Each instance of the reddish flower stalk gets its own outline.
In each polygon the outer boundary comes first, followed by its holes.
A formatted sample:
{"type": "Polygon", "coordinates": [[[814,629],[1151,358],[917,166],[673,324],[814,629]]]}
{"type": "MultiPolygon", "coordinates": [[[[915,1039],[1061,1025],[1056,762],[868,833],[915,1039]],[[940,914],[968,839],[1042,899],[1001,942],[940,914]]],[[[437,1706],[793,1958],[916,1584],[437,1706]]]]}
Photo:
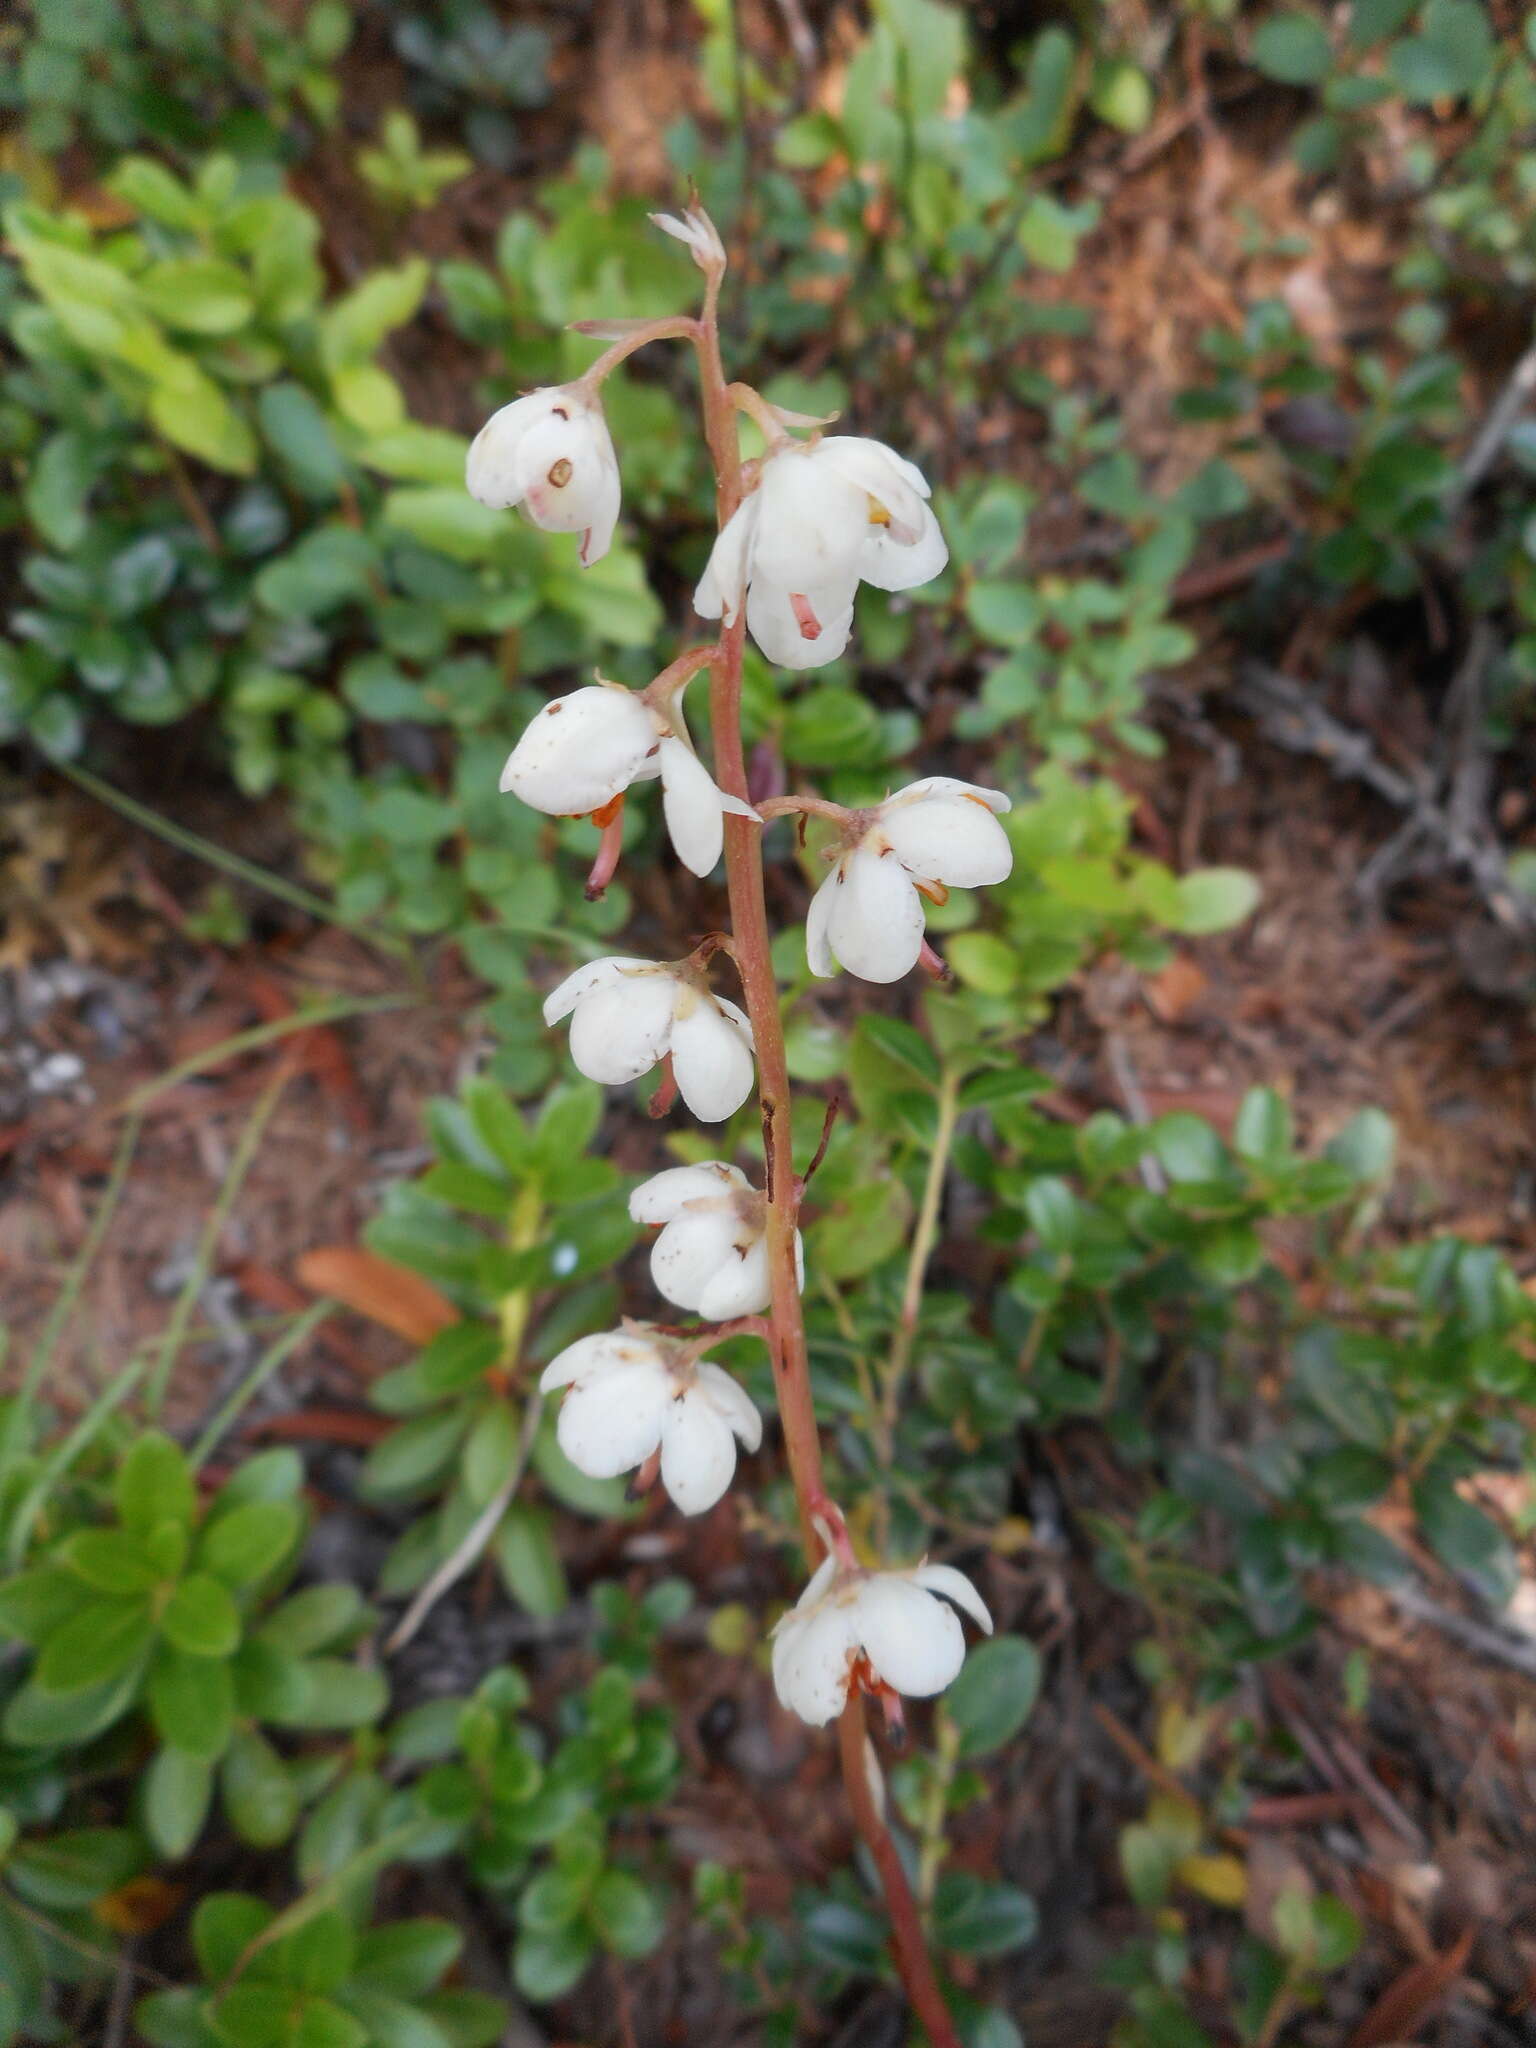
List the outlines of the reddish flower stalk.
{"type": "MultiPolygon", "coordinates": [[[[725,816],[725,859],[736,963],[754,1035],[765,1151],[766,1231],[772,1290],[769,1343],[777,1402],[807,1559],[817,1563],[826,1547],[816,1527],[818,1506],[827,1500],[813,1400],[795,1247],[801,1189],[792,1158],[790,1085],[765,901],[760,827],[748,819],[725,816]]],[[[939,1988],[916,1903],[871,1780],[864,1704],[858,1688],[852,1686],[839,1725],[841,1765],[853,1818],[879,1873],[891,1922],[897,1971],[933,2048],[960,2048],[959,2038],[939,1988]]],[[[704,311],[692,335],[700,366],[705,433],[714,464],[718,523],[723,527],[740,502],[743,483],[732,391],[723,373],[716,317],[720,272],[709,272],[704,311]]],[[[735,621],[723,630],[713,659],[710,689],[715,779],[722,789],[745,798],[748,790],[740,727],[744,607],[738,607],[735,621]]]]}

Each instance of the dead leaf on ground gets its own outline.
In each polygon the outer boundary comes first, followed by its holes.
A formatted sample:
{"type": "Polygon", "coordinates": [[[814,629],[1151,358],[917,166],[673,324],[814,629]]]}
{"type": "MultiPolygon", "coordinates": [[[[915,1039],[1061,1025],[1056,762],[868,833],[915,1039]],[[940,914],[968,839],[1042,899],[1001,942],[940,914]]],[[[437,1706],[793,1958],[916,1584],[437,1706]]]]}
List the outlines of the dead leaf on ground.
{"type": "Polygon", "coordinates": [[[312,1249],[297,1261],[296,1270],[302,1283],[316,1294],[329,1295],[413,1343],[424,1344],[442,1330],[461,1319],[458,1311],[430,1282],[404,1268],[356,1246],[331,1246],[312,1249]]]}
{"type": "Polygon", "coordinates": [[[1450,1948],[1430,1960],[1412,1963],[1386,1988],[1349,2038],[1347,2048],[1388,2048],[1388,2044],[1411,2041],[1430,2012],[1439,2004],[1462,1973],[1473,1944],[1474,1930],[1468,1927],[1450,1948]]]}

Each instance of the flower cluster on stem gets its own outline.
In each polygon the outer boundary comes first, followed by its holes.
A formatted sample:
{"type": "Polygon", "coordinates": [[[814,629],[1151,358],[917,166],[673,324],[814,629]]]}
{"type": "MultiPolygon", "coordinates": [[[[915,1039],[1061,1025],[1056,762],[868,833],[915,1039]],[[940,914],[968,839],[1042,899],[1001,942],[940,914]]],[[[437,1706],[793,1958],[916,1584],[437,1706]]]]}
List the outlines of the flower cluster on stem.
{"type": "Polygon", "coordinates": [[[685,1515],[712,1508],[761,1439],[763,1420],[741,1386],[704,1355],[728,1336],[755,1335],[768,1347],[784,1447],[812,1577],[774,1634],[773,1677],[781,1703],[814,1726],[836,1718],[850,1806],[885,1888],[900,1975],[934,2048],[958,2048],[905,1872],[887,1828],[863,1702],[873,1699],[893,1736],[902,1729],[901,1699],[942,1692],[964,1660],[961,1611],[988,1632],[992,1621],[975,1587],[950,1565],[866,1566],[826,1488],[802,1311],[801,1180],[791,1158],[789,1077],[764,894],[762,832],[774,819],[800,813],[830,820],[829,873],[811,901],[805,939],[811,971],[890,983],[918,968],[944,972],[925,935],[925,903],[1005,878],[1012,864],[1001,793],[942,776],[924,777],[867,810],[849,811],[808,793],[750,803],[741,732],[742,657],[747,632],[770,661],[793,671],[821,667],[848,647],[858,584],[905,591],[942,570],[948,554],[921,471],[879,441],[820,433],[826,423],[787,413],[724,375],[716,311],[726,252],[698,205],[654,220],[687,248],[705,278],[701,315],[581,326],[612,344],[573,384],[531,393],[495,414],[470,449],[467,487],[487,504],[522,507],[538,526],[579,534],[582,562],[600,559],[620,514],[620,475],[599,397],[603,379],[637,348],[668,338],[688,340],[698,357],[704,427],[716,481],[718,536],[693,601],[719,637],[680,656],[638,693],[599,680],[545,706],[511,752],[501,786],[547,814],[592,818],[603,834],[588,891],[605,887],[621,855],[624,797],[638,783],[659,779],[668,834],[682,864],[703,876],[724,856],[732,925],[677,962],[614,956],[579,966],[546,999],[546,1022],[570,1019],[570,1054],[583,1074],[614,1086],[661,1067],[653,1114],[680,1099],[701,1122],[723,1123],[757,1090],[763,1125],[764,1186],[725,1159],[665,1170],[633,1191],[631,1215],[658,1230],[650,1265],[658,1293],[705,1324],[692,1334],[638,1322],[576,1341],[548,1365],[541,1386],[562,1396],[557,1433],[570,1460],[594,1477],[633,1472],[636,1491],[659,1481],[685,1515]],[[689,682],[708,672],[713,771],[694,752],[680,708],[689,682]],[[712,962],[723,952],[737,972],[740,1006],[711,987],[712,962]],[[736,426],[744,412],[763,430],[764,453],[744,464],[736,426]]]}

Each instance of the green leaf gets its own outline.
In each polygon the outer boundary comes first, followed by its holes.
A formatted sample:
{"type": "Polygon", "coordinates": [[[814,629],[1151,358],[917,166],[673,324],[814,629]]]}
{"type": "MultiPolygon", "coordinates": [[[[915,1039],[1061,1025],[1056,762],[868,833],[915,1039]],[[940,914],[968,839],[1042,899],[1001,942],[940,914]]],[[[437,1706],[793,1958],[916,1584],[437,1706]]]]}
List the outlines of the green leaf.
{"type": "Polygon", "coordinates": [[[159,1625],[171,1645],[193,1658],[226,1658],[239,1644],[241,1629],[239,1612],[227,1588],[208,1573],[194,1572],[178,1583],[161,1616],[159,1625]]]}
{"type": "Polygon", "coordinates": [[[106,1683],[126,1671],[146,1653],[154,1637],[150,1609],[143,1599],[92,1599],[48,1638],[40,1653],[35,1680],[42,1691],[63,1694],[78,1692],[106,1683]]]}
{"type": "Polygon", "coordinates": [[[291,1595],[262,1623],[258,1631],[258,1641],[289,1656],[300,1657],[328,1647],[357,1628],[367,1612],[360,1592],[348,1584],[327,1583],[306,1587],[291,1595]]]}
{"type": "Polygon", "coordinates": [[[1157,1120],[1151,1127],[1153,1151],[1172,1181],[1179,1183],[1218,1182],[1228,1173],[1229,1165],[1227,1151],[1218,1133],[1203,1119],[1189,1112],[1173,1112],[1157,1120]]]}
{"type": "Polygon", "coordinates": [[[224,1807],[235,1833],[253,1848],[275,1848],[289,1837],[299,1815],[299,1796],[293,1777],[276,1749],[258,1731],[245,1730],[235,1736],[223,1759],[220,1781],[224,1807]]]}
{"type": "Polygon", "coordinates": [[[66,1911],[87,1907],[128,1880],[140,1868],[141,1852],[137,1838],[129,1829],[93,1828],[59,1831],[40,1841],[26,1843],[15,1848],[6,1864],[7,1878],[31,1903],[50,1911],[66,1911]]]}
{"type": "Polygon", "coordinates": [[[231,1975],[253,1942],[268,1928],[274,1916],[271,1909],[255,1896],[234,1892],[216,1892],[205,1896],[194,1912],[192,1927],[193,1948],[202,1977],[211,1984],[220,1984],[231,1975]]]}
{"type": "Polygon", "coordinates": [[[649,1954],[658,1946],[666,1931],[666,1891],[643,1883],[638,1877],[619,1869],[609,1869],[599,1879],[591,1895],[588,1910],[590,1921],[604,1947],[623,1959],[637,1959],[649,1954]]]}
{"type": "Polygon", "coordinates": [[[933,1922],[935,1938],[944,1949],[971,1957],[989,1958],[1003,1955],[1028,1944],[1038,1931],[1038,1914],[1032,1899],[1014,1887],[987,1883],[970,1872],[952,1870],[942,1873],[935,1891],[933,1922]]]}
{"type": "Polygon", "coordinates": [[[1326,1149],[1326,1158],[1342,1166],[1358,1180],[1383,1184],[1391,1179],[1396,1163],[1396,1130],[1392,1119],[1381,1109],[1368,1107],[1359,1111],[1329,1143],[1326,1149]]]}
{"type": "Polygon", "coordinates": [[[459,1929],[447,1921],[425,1917],[392,1921],[364,1931],[358,1939],[351,1981],[406,1999],[418,1999],[432,1990],[452,1966],[462,1950],[464,1937],[459,1929]]]}
{"type": "Polygon", "coordinates": [[[1440,1560],[1453,1572],[1475,1588],[1490,1605],[1502,1609],[1514,1595],[1518,1582],[1518,1563],[1512,1547],[1498,1523],[1459,1493],[1448,1472],[1432,1468],[1413,1488],[1413,1500],[1424,1538],[1440,1560]]]}
{"type": "Polygon", "coordinates": [[[519,1936],[513,1952],[513,1976],[519,1992],[536,2003],[546,2003],[563,1996],[584,1973],[597,1951],[592,1938],[583,1927],[571,1926],[539,1934],[525,1929],[519,1936]]]}
{"type": "Polygon", "coordinates": [[[1233,1128],[1233,1144],[1237,1153],[1255,1165],[1274,1170],[1284,1167],[1291,1157],[1294,1129],[1289,1105],[1274,1090],[1260,1087],[1249,1090],[1242,1099],[1233,1128]]]}
{"type": "Polygon", "coordinates": [[[337,1658],[313,1656],[302,1663],[304,1682],[301,1697],[282,1717],[282,1725],[290,1728],[341,1729],[370,1726],[380,1719],[389,1704],[388,1682],[379,1670],[337,1658]]]}
{"type": "Polygon", "coordinates": [[[255,1502],[233,1508],[207,1524],[198,1552],[199,1564],[229,1587],[240,1589],[254,1584],[277,1565],[295,1545],[303,1526],[303,1511],[296,1504],[284,1502],[255,1502]]]}
{"type": "Polygon", "coordinates": [[[146,1831],[159,1853],[175,1861],[187,1854],[201,1833],[211,1800],[213,1771],[210,1761],[180,1749],[165,1747],[155,1756],[143,1781],[143,1815],[146,1831]]]}
{"type": "Polygon", "coordinates": [[[1180,878],[1177,884],[1178,908],[1177,929],[1194,936],[1220,932],[1242,922],[1252,913],[1260,898],[1261,890],[1255,877],[1244,870],[1226,866],[1197,870],[1180,878]]]}
{"type": "Polygon", "coordinates": [[[1251,47],[1252,63],[1265,75],[1287,84],[1299,86],[1319,84],[1327,75],[1333,59],[1327,31],[1314,17],[1298,12],[1283,12],[1270,16],[1258,29],[1251,47]]]}
{"type": "Polygon", "coordinates": [[[151,310],[166,326],[201,335],[226,336],[249,324],[255,309],[250,282],[236,265],[213,257],[179,257],[160,260],[138,274],[137,287],[151,310]]]}
{"type": "Polygon", "coordinates": [[[235,1707],[233,1676],[226,1662],[188,1655],[163,1643],[158,1648],[149,1674],[148,1697],[154,1725],[164,1742],[201,1759],[216,1759],[224,1750],[233,1728],[235,1707]]]}
{"type": "Polygon", "coordinates": [[[184,1454],[166,1435],[149,1432],[132,1444],[119,1469],[113,1490],[118,1517],[128,1529],[145,1536],[168,1520],[190,1527],[196,1511],[195,1486],[184,1454]]]}
{"type": "Polygon", "coordinates": [[[1019,1636],[999,1635],[970,1651],[960,1673],[944,1696],[943,1711],[961,1732],[960,1754],[965,1757],[985,1755],[1011,1741],[1028,1718],[1038,1695],[1041,1677],[1041,1659],[1033,1644],[1019,1636]]]}
{"type": "Polygon", "coordinates": [[[307,390],[295,383],[281,381],[264,387],[258,400],[257,411],[262,434],[299,491],[306,497],[321,504],[337,498],[347,478],[347,465],[324,412],[307,390]]]}
{"type": "Polygon", "coordinates": [[[569,1590],[550,1519],[545,1510],[517,1501],[510,1506],[494,1538],[493,1552],[508,1593],[528,1614],[546,1618],[561,1612],[569,1601],[569,1590]]]}
{"type": "Polygon", "coordinates": [[[66,1541],[59,1554],[68,1568],[95,1591],[128,1596],[148,1593],[162,1575],[133,1536],[118,1530],[82,1530],[66,1541]]]}
{"type": "Polygon", "coordinates": [[[858,1020],[857,1033],[859,1039],[872,1045],[879,1053],[929,1086],[937,1088],[941,1079],[941,1069],[937,1054],[916,1028],[906,1022],[879,1012],[870,1012],[858,1020]]]}
{"type": "Polygon", "coordinates": [[[1023,1206],[1029,1222],[1044,1249],[1059,1256],[1069,1256],[1076,1246],[1083,1227],[1083,1215],[1076,1197],[1068,1184],[1057,1176],[1043,1176],[1031,1182],[1025,1192],[1023,1206]]]}

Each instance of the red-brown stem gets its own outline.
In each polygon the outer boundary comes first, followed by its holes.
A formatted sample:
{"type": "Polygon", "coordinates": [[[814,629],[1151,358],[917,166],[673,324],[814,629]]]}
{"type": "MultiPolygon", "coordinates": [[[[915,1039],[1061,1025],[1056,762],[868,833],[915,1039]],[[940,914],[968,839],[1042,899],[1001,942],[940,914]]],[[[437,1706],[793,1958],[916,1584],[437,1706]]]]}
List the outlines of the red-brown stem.
{"type": "MultiPolygon", "coordinates": [[[[827,1499],[812,1392],[796,1255],[796,1230],[800,1195],[792,1155],[790,1085],[765,901],[760,826],[730,814],[724,818],[726,871],[737,967],[755,1038],[766,1164],[766,1235],[771,1279],[770,1344],[777,1402],[808,1563],[816,1564],[825,1548],[815,1528],[816,1507],[827,1499]]],[[[897,1970],[933,2048],[959,2048],[959,2039],[937,1983],[912,1890],[870,1786],[865,1761],[865,1718],[861,1694],[852,1688],[840,1722],[840,1754],[852,1815],[879,1873],[891,1921],[897,1970]]],[[[723,527],[741,501],[742,479],[733,400],[723,372],[715,312],[719,279],[712,275],[696,337],[706,436],[715,468],[718,522],[723,527]]],[[[716,783],[744,800],[748,792],[741,728],[741,696],[744,608],[739,606],[734,623],[722,631],[712,667],[710,697],[716,783]]]]}
{"type": "Polygon", "coordinates": [[[868,1740],[862,1698],[854,1691],[843,1709],[838,1728],[842,1774],[858,1831],[866,1843],[878,1871],[892,1925],[893,1944],[898,1970],[914,2011],[926,2031],[931,2048],[959,2048],[959,2038],[934,1975],[916,1903],[898,1853],[877,1804],[866,1762],[868,1740]]]}

